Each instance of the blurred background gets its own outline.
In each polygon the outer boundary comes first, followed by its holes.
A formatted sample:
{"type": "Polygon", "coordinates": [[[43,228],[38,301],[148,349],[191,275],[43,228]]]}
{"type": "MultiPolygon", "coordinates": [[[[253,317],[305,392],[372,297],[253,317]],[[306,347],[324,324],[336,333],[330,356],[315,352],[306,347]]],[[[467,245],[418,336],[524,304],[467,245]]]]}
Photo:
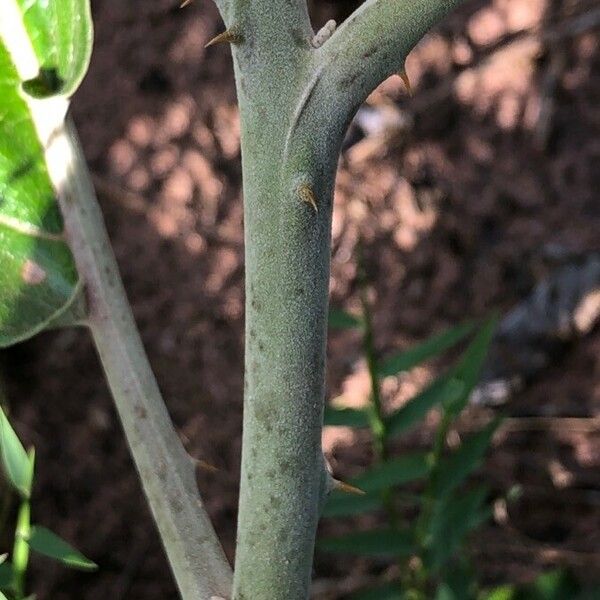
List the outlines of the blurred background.
{"type": "MultiPolygon", "coordinates": [[[[471,0],[422,41],[406,61],[413,95],[396,76],[373,93],[351,127],[340,164],[335,197],[331,289],[332,305],[357,310],[357,245],[360,239],[369,282],[378,352],[408,347],[445,327],[499,310],[503,322],[483,382],[462,424],[467,431],[501,406],[508,418],[502,426],[485,467],[485,479],[499,494],[518,484],[522,495],[472,539],[472,553],[484,582],[528,581],[545,569],[567,566],[587,582],[600,574],[600,202],[600,8],[596,0],[471,0]]],[[[74,101],[73,110],[137,322],[174,421],[190,454],[219,468],[217,472],[198,471],[199,487],[229,556],[233,557],[239,470],[243,376],[243,242],[239,127],[229,49],[203,47],[223,26],[211,1],[197,0],[182,10],[175,0],[132,2],[93,0],[96,40],[90,72],[74,101]]],[[[95,575],[67,571],[41,559],[34,561],[33,586],[40,598],[102,600],[176,598],[176,592],[90,340],[84,331],[68,330],[43,334],[0,355],[13,423],[23,439],[37,447],[36,518],[67,538],[102,567],[95,575]]],[[[359,406],[368,392],[368,376],[357,335],[332,333],[329,346],[328,397],[344,394],[350,405],[359,406]]],[[[316,555],[315,598],[338,598],[381,573],[386,566],[362,559],[343,560],[316,555]]],[[[370,462],[368,438],[343,427],[324,431],[324,447],[336,474],[347,478],[370,462]]],[[[435,376],[442,364],[432,364],[383,382],[388,406],[399,406],[435,376]]],[[[316,28],[330,18],[342,19],[361,2],[313,0],[311,10],[316,28]]],[[[402,441],[407,448],[429,443],[433,423],[427,422],[402,441]]]]}

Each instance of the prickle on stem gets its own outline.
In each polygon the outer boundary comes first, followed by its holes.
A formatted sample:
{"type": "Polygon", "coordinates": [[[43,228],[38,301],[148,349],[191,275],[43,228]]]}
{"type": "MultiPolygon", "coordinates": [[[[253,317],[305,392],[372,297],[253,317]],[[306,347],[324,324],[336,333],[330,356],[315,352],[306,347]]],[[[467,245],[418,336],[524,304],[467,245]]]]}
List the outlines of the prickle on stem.
{"type": "Polygon", "coordinates": [[[337,25],[335,20],[331,19],[313,36],[310,43],[313,48],[319,48],[332,36],[336,29],[337,25]]]}
{"type": "Polygon", "coordinates": [[[334,479],[333,482],[333,489],[339,491],[346,493],[357,495],[366,495],[366,492],[363,490],[350,484],[334,479]]]}
{"type": "Polygon", "coordinates": [[[301,184],[297,191],[299,197],[301,201],[306,203],[311,206],[316,213],[318,213],[318,208],[315,195],[311,187],[307,184],[301,184]]]}
{"type": "Polygon", "coordinates": [[[204,46],[207,48],[217,44],[224,43],[228,43],[237,44],[243,42],[243,37],[235,28],[231,28],[224,31],[213,38],[204,46]]]}
{"type": "Polygon", "coordinates": [[[406,88],[409,95],[409,96],[413,96],[413,92],[410,80],[405,67],[404,69],[403,69],[403,70],[397,73],[403,82],[406,88]]]}

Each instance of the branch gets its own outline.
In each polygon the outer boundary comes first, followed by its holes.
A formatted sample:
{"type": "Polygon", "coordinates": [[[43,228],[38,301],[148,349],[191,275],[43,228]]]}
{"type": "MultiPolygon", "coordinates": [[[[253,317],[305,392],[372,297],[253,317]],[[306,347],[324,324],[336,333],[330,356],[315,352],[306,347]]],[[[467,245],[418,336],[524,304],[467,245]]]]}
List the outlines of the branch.
{"type": "Polygon", "coordinates": [[[323,46],[315,51],[313,76],[306,86],[302,103],[298,105],[289,138],[302,120],[312,120],[312,130],[322,130],[341,138],[351,118],[360,105],[375,88],[390,75],[404,70],[404,63],[407,55],[428,30],[464,0],[367,0],[347,19],[323,46]]]}
{"type": "Polygon", "coordinates": [[[48,168],[58,192],[68,240],[86,287],[89,303],[88,324],[100,356],[133,457],[180,590],[184,600],[207,600],[213,596],[227,597],[231,583],[230,568],[198,493],[194,463],[184,449],[173,427],[145,353],[125,294],[73,123],[69,118],[64,126],[55,131],[46,148],[48,168]]]}

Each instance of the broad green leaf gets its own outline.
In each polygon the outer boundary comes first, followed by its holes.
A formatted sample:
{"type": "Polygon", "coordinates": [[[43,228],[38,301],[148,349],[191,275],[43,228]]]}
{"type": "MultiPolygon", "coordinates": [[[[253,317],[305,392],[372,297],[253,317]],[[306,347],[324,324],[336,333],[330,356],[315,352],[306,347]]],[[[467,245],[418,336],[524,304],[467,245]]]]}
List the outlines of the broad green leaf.
{"type": "Polygon", "coordinates": [[[466,323],[447,330],[430,338],[424,342],[407,350],[393,355],[381,362],[378,369],[378,374],[382,377],[392,376],[404,371],[408,371],[423,362],[441,354],[459,343],[473,331],[474,327],[473,323],[466,323]]]}
{"type": "Polygon", "coordinates": [[[351,484],[368,493],[385,490],[395,486],[400,485],[423,478],[429,473],[431,465],[427,453],[415,453],[392,459],[374,466],[358,477],[351,480],[351,484]]]}
{"type": "Polygon", "coordinates": [[[389,437],[396,436],[405,431],[420,421],[433,408],[438,405],[453,401],[463,395],[463,384],[456,379],[446,376],[437,379],[398,410],[390,414],[386,419],[386,430],[389,437]]]}
{"type": "Polygon", "coordinates": [[[382,499],[380,494],[373,494],[357,495],[345,493],[337,491],[333,491],[328,497],[322,513],[322,517],[331,518],[354,516],[382,508],[382,499]]]}
{"type": "Polygon", "coordinates": [[[441,460],[433,482],[433,492],[436,498],[440,499],[449,494],[477,469],[484,457],[490,445],[492,437],[500,422],[500,419],[494,419],[484,428],[464,440],[456,451],[441,460]]]}
{"type": "MultiPolygon", "coordinates": [[[[68,96],[76,90],[87,70],[91,56],[93,35],[89,0],[16,0],[22,14],[23,22],[40,65],[40,75],[36,81],[36,96],[45,96],[59,94],[68,96]]],[[[34,87],[32,81],[28,87],[34,87]]]]}
{"type": "Polygon", "coordinates": [[[10,424],[4,412],[0,408],[0,451],[2,464],[4,472],[8,481],[17,492],[24,498],[29,498],[31,494],[31,490],[33,479],[33,455],[28,455],[14,430],[10,424]]]}
{"type": "Polygon", "coordinates": [[[447,412],[452,416],[458,415],[466,405],[473,390],[478,382],[488,351],[494,335],[497,323],[497,317],[493,316],[486,321],[462,356],[459,363],[453,372],[453,376],[463,384],[463,392],[456,398],[445,402],[444,406],[447,412]]]}
{"type": "Polygon", "coordinates": [[[447,497],[436,503],[431,519],[429,528],[427,561],[428,567],[437,572],[446,562],[452,558],[468,533],[477,527],[490,516],[490,511],[483,508],[487,493],[487,488],[481,486],[465,492],[447,497]]]}
{"type": "Polygon", "coordinates": [[[11,587],[13,583],[14,573],[13,568],[11,563],[7,562],[3,562],[0,566],[0,589],[7,589],[11,587]]]}
{"type": "Polygon", "coordinates": [[[386,584],[372,588],[368,590],[361,591],[354,594],[350,597],[350,600],[403,600],[406,598],[400,587],[400,584],[395,582],[391,582],[386,584]]]}
{"type": "Polygon", "coordinates": [[[331,426],[368,427],[369,425],[369,418],[366,410],[347,408],[339,408],[329,405],[325,407],[324,414],[324,426],[331,426]]]}
{"type": "Polygon", "coordinates": [[[1,592],[0,593],[0,600],[8,600],[6,596],[1,592]]]}
{"type": "Polygon", "coordinates": [[[350,314],[340,309],[330,308],[328,318],[328,324],[330,328],[339,330],[350,329],[354,329],[362,327],[362,321],[360,318],[350,314]]]}
{"type": "Polygon", "coordinates": [[[32,528],[29,538],[28,537],[27,541],[31,549],[38,553],[48,557],[54,559],[71,568],[80,570],[89,571],[95,570],[99,567],[61,538],[46,528],[41,526],[36,526],[32,528]]]}
{"type": "Polygon", "coordinates": [[[330,552],[368,556],[388,556],[393,557],[408,556],[414,553],[416,549],[411,532],[407,531],[397,531],[390,529],[382,529],[350,533],[337,537],[324,538],[317,543],[318,549],[330,552]]]}
{"type": "Polygon", "coordinates": [[[32,336],[51,324],[64,323],[67,312],[78,296],[78,277],[72,257],[63,235],[63,224],[47,168],[37,126],[42,114],[51,122],[56,117],[54,99],[33,102],[24,89],[39,96],[69,95],[74,91],[86,71],[90,56],[92,33],[89,0],[2,0],[0,6],[0,347],[4,347],[32,336]],[[24,82],[25,62],[28,74],[32,65],[40,75],[24,82]],[[34,121],[31,110],[35,104],[38,120],[34,121]]]}

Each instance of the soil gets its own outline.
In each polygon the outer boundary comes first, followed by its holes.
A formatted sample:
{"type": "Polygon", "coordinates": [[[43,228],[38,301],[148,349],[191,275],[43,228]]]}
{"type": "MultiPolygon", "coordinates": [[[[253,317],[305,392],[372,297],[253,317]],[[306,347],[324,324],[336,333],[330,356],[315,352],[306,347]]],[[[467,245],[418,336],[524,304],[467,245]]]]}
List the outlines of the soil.
{"type": "MultiPolygon", "coordinates": [[[[357,310],[356,247],[361,238],[370,281],[378,349],[382,354],[411,345],[446,326],[513,307],[555,266],[556,249],[576,256],[600,249],[600,136],[600,60],[597,11],[594,0],[498,0],[468,2],[415,49],[406,63],[414,94],[409,97],[400,78],[391,78],[368,99],[379,119],[391,115],[383,133],[356,137],[343,156],[336,186],[331,291],[333,305],[357,310]],[[586,14],[584,28],[575,28],[575,16],[586,14]]],[[[172,0],[137,3],[95,0],[96,43],[90,71],[72,106],[137,322],[173,419],[190,454],[219,468],[218,473],[198,472],[200,489],[229,557],[233,558],[239,464],[243,382],[243,246],[238,117],[228,48],[203,48],[222,25],[210,1],[198,0],[183,10],[172,0]]],[[[82,329],[46,333],[3,354],[14,423],[23,439],[36,446],[38,471],[33,505],[36,520],[60,533],[102,566],[94,575],[68,571],[42,559],[34,559],[30,583],[40,599],[175,599],[177,595],[89,337],[82,329]]],[[[510,418],[502,428],[485,467],[485,479],[498,495],[519,484],[523,495],[474,538],[472,548],[482,578],[488,582],[523,581],[548,568],[567,565],[588,582],[600,572],[600,332],[597,328],[576,342],[505,408],[510,418]]],[[[358,339],[350,333],[335,333],[329,345],[329,394],[365,399],[367,377],[358,339]]],[[[318,556],[315,571],[321,598],[338,598],[387,569],[385,564],[318,556]]],[[[345,478],[369,463],[370,447],[364,436],[342,429],[326,432],[325,447],[336,473],[345,478]]],[[[435,374],[437,365],[428,365],[401,379],[384,382],[388,406],[397,405],[435,374]]],[[[313,6],[315,24],[335,15],[340,20],[357,3],[339,1],[313,6]]],[[[401,447],[428,445],[434,417],[405,439],[401,447]]],[[[473,408],[461,423],[460,432],[472,429],[489,416],[490,409],[473,408]]]]}

